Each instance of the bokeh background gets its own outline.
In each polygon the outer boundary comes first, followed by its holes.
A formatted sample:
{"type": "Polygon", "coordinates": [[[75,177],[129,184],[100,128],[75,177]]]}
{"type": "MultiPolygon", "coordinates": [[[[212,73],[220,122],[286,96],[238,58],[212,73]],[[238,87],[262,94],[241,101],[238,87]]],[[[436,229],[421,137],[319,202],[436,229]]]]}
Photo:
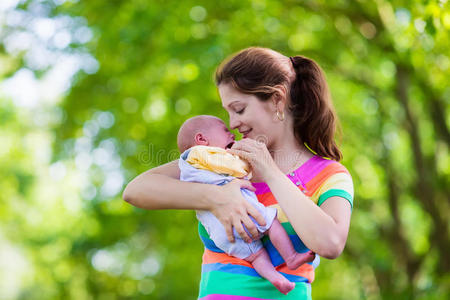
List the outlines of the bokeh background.
{"type": "Polygon", "coordinates": [[[134,208],[120,198],[127,182],[143,171],[178,157],[175,132],[185,119],[196,114],[214,114],[227,120],[212,78],[215,69],[224,58],[243,48],[255,45],[269,47],[291,56],[301,54],[315,59],[325,71],[342,128],[340,142],[344,155],[343,163],[351,172],[355,186],[355,205],[346,251],[336,260],[322,259],[313,287],[313,299],[448,299],[450,292],[450,157],[449,153],[450,95],[450,5],[448,1],[386,0],[363,1],[337,0],[300,1],[238,0],[216,1],[194,0],[1,0],[0,10],[0,299],[195,299],[198,291],[202,245],[198,236],[195,216],[192,211],[150,211],[134,208]]]}

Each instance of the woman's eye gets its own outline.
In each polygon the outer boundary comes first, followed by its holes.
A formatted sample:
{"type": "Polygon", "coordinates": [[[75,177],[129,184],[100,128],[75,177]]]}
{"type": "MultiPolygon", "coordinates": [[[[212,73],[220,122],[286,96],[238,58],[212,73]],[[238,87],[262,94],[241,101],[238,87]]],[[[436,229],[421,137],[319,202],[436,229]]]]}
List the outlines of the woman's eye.
{"type": "Polygon", "coordinates": [[[245,108],[242,109],[238,111],[235,112],[238,114],[242,114],[244,112],[245,108]]]}

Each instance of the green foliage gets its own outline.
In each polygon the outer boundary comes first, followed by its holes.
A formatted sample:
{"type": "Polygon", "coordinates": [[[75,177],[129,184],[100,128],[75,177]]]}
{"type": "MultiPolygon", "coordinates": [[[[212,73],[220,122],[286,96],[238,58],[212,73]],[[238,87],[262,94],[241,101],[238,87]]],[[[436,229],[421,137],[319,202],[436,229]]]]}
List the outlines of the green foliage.
{"type": "Polygon", "coordinates": [[[347,247],[339,259],[331,261],[323,259],[312,286],[314,299],[445,299],[450,292],[450,223],[449,87],[450,67],[450,10],[447,1],[264,1],[145,1],[28,0],[17,5],[0,4],[0,145],[1,187],[0,232],[0,299],[195,299],[197,295],[202,247],[196,232],[196,219],[191,211],[146,211],[134,208],[121,200],[121,191],[125,184],[141,172],[176,158],[176,132],[185,119],[196,114],[213,114],[227,120],[213,81],[214,70],[226,57],[243,48],[255,45],[273,48],[287,55],[301,54],[315,59],[325,71],[342,128],[343,164],[351,171],[355,186],[355,205],[347,247]],[[20,83],[39,83],[38,89],[20,83]]]}

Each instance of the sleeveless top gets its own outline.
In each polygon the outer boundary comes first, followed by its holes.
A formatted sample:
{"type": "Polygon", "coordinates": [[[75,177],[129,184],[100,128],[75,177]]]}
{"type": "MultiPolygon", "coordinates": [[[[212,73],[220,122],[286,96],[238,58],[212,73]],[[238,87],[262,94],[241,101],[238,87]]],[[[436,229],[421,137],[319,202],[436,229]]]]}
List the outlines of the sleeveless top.
{"type": "MultiPolygon", "coordinates": [[[[199,222],[199,234],[205,248],[202,260],[201,278],[198,298],[202,300],[223,300],[228,299],[232,300],[269,299],[311,299],[310,283],[314,280],[314,268],[318,265],[317,258],[314,262],[304,264],[295,270],[288,269],[280,255],[267,236],[263,237],[262,241],[276,269],[289,280],[296,283],[296,287],[287,295],[283,295],[267,280],[261,277],[253,268],[251,264],[243,260],[227,255],[214,244],[201,224],[199,222]]],[[[319,206],[331,197],[338,196],[347,200],[353,209],[353,185],[351,177],[346,168],[338,162],[315,155],[296,170],[287,176],[303,193],[319,206]]],[[[252,183],[255,188],[258,201],[265,206],[275,207],[278,212],[277,217],[289,236],[297,252],[303,253],[309,251],[295,232],[267,185],[263,183],[252,183]]]]}

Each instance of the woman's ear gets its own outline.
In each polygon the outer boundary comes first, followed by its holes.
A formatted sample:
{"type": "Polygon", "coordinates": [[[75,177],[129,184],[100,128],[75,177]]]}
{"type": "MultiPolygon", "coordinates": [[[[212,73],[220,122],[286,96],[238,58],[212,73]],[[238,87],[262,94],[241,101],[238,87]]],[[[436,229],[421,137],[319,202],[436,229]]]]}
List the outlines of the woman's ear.
{"type": "Polygon", "coordinates": [[[285,107],[286,107],[287,97],[287,91],[285,86],[283,85],[277,85],[275,86],[274,87],[275,91],[273,95],[272,96],[272,100],[276,110],[279,111],[284,111],[285,107]]]}
{"type": "Polygon", "coordinates": [[[202,133],[196,133],[194,137],[195,143],[197,145],[203,145],[207,146],[209,145],[209,141],[206,138],[202,133]]]}

